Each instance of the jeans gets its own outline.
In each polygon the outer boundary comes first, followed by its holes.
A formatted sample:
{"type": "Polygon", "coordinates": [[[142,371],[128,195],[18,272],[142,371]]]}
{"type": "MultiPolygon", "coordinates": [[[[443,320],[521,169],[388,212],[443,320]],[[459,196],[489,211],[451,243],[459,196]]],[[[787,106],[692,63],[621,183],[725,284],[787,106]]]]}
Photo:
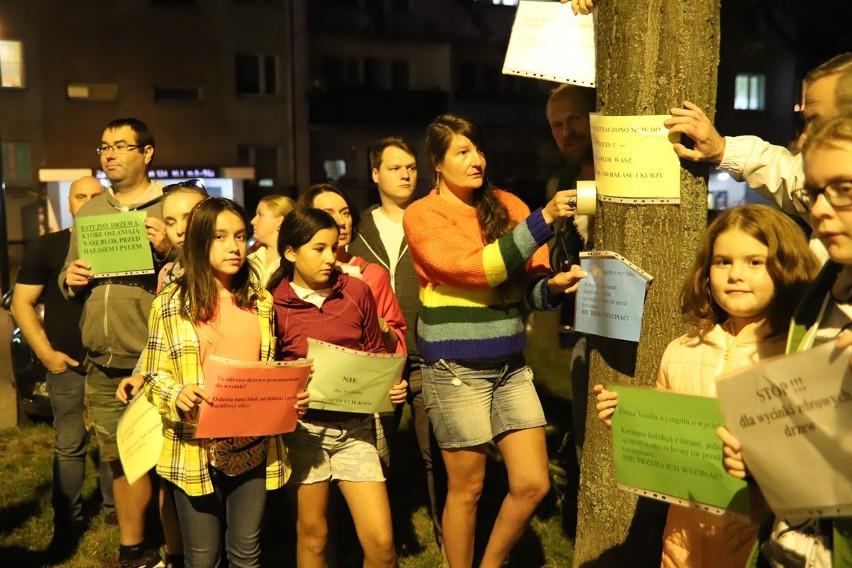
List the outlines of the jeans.
{"type": "Polygon", "coordinates": [[[265,476],[265,467],[261,465],[239,476],[229,477],[211,468],[214,492],[203,496],[188,496],[181,488],[175,487],[174,498],[184,545],[185,568],[216,568],[219,564],[221,555],[220,551],[221,531],[226,527],[225,541],[228,563],[231,568],[255,568],[260,566],[260,532],[266,497],[265,476]]]}
{"type": "Polygon", "coordinates": [[[86,458],[89,435],[85,425],[84,417],[85,407],[84,397],[85,375],[70,370],[60,373],[48,373],[46,378],[54,417],[55,439],[54,447],[52,503],[54,510],[54,526],[64,530],[74,523],[82,522],[82,489],[85,472],[86,458]]]}

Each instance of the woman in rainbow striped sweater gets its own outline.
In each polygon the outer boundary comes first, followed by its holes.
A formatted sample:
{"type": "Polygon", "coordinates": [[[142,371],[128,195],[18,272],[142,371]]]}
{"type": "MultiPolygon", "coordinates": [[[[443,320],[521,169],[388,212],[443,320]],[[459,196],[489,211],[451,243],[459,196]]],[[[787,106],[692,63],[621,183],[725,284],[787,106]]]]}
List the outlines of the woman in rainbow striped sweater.
{"type": "Polygon", "coordinates": [[[436,185],[429,195],[406,208],[404,230],[419,278],[422,308],[417,325],[418,346],[424,360],[422,392],[448,472],[448,492],[443,518],[446,557],[452,568],[472,566],[476,512],[485,472],[487,442],[494,440],[506,464],[510,488],[491,533],[480,567],[499,567],[527,525],[536,506],[549,489],[548,465],[543,427],[546,421],[532,381],[532,372],[524,363],[525,331],[519,308],[524,299],[534,309],[556,309],[565,293],[573,292],[585,273],[576,265],[569,271],[551,276],[545,244],[553,237],[552,222],[574,215],[576,191],[560,191],[546,206],[531,213],[521,200],[509,193],[495,189],[486,181],[482,131],[474,122],[452,115],[441,115],[427,127],[426,156],[436,176],[436,185]]]}

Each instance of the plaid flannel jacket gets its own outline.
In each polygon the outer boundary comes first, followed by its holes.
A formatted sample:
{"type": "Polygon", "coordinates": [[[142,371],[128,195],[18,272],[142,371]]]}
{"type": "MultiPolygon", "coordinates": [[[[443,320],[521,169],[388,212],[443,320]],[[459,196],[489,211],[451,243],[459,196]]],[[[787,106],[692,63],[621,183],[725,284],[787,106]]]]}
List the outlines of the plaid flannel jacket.
{"type": "MultiPolygon", "coordinates": [[[[145,377],[145,392],[149,400],[160,412],[163,423],[164,441],[156,471],[192,497],[213,493],[213,486],[208,467],[208,455],[210,440],[194,438],[196,425],[184,421],[182,413],[176,407],[176,398],[185,384],[204,385],[198,337],[194,325],[182,317],[179,297],[175,285],[166,287],[154,300],[149,319],[149,338],[141,372],[145,377]]],[[[267,443],[266,485],[268,491],[285,485],[290,472],[287,453],[280,436],[268,436],[267,443]]],[[[274,328],[272,295],[260,289],[257,310],[261,334],[260,360],[271,360],[274,355],[274,328]]]]}

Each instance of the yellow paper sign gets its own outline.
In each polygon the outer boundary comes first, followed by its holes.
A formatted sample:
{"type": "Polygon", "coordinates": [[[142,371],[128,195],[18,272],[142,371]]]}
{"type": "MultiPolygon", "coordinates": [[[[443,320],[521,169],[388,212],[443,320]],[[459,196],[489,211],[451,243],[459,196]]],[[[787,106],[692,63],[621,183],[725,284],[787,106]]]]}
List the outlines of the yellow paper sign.
{"type": "Polygon", "coordinates": [[[133,484],[155,466],[160,456],[163,443],[162,421],[159,413],[155,407],[151,404],[140,390],[131,402],[119,420],[117,428],[117,441],[120,458],[128,483],[133,484]]]}
{"type": "Polygon", "coordinates": [[[621,198],[680,198],[680,169],[679,160],[672,147],[668,131],[662,124],[669,115],[627,116],[610,116],[591,114],[590,119],[593,147],[596,184],[598,195],[621,198]]]}

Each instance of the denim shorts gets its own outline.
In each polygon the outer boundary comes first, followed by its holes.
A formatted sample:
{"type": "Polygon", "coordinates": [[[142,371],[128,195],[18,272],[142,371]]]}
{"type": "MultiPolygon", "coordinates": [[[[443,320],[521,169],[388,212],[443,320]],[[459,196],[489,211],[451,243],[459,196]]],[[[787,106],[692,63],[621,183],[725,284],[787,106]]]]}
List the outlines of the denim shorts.
{"type": "Polygon", "coordinates": [[[320,422],[299,421],[294,431],[283,436],[292,470],[289,482],[299,484],[309,484],[332,480],[362,482],[381,482],[385,480],[377,451],[373,441],[373,414],[336,423],[324,421],[320,422]]]}
{"type": "Polygon", "coordinates": [[[506,362],[441,361],[422,367],[423,393],[427,410],[438,444],[442,449],[465,448],[481,445],[506,432],[543,426],[546,422],[543,410],[533,383],[533,373],[521,358],[506,362]]]}

